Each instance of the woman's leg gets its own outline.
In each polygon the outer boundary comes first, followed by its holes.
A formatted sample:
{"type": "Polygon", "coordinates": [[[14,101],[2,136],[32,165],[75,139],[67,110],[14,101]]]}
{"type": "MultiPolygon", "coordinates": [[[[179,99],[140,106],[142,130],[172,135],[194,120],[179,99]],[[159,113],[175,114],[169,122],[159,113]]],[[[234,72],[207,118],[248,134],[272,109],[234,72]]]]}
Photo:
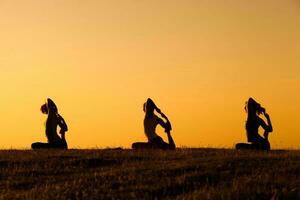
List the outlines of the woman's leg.
{"type": "Polygon", "coordinates": [[[260,143],[260,149],[263,150],[270,150],[270,145],[269,141],[263,138],[263,139],[260,143]]]}
{"type": "Polygon", "coordinates": [[[270,145],[268,141],[260,141],[262,142],[246,143],[240,143],[236,144],[236,149],[254,150],[270,150],[270,145]]]}
{"type": "Polygon", "coordinates": [[[132,144],[132,148],[135,149],[163,149],[165,150],[170,149],[174,150],[176,147],[173,139],[170,133],[166,133],[168,134],[168,137],[169,143],[164,142],[162,138],[158,136],[149,142],[148,143],[144,142],[137,142],[132,144]]]}
{"type": "Polygon", "coordinates": [[[132,149],[149,149],[153,148],[153,145],[151,143],[141,142],[137,142],[132,144],[132,149]]]}
{"type": "Polygon", "coordinates": [[[239,150],[249,150],[254,149],[256,148],[252,145],[254,144],[246,143],[240,143],[236,144],[235,148],[239,150]]]}
{"type": "Polygon", "coordinates": [[[33,143],[31,146],[32,149],[66,149],[68,148],[67,144],[65,140],[61,140],[60,142],[54,143],[40,143],[42,142],[33,143]]]}
{"type": "Polygon", "coordinates": [[[137,142],[132,144],[132,149],[169,149],[169,144],[164,142],[160,137],[156,137],[158,138],[154,138],[151,142],[137,142]]]}
{"type": "Polygon", "coordinates": [[[61,148],[66,149],[68,149],[68,146],[66,140],[62,140],[61,148]]]}
{"type": "Polygon", "coordinates": [[[268,140],[260,136],[258,137],[257,137],[255,142],[253,142],[253,144],[255,147],[255,149],[262,150],[270,150],[270,144],[268,140]]]}
{"type": "Polygon", "coordinates": [[[265,143],[265,150],[271,150],[271,146],[268,140],[266,138],[265,143]]]}
{"type": "Polygon", "coordinates": [[[66,142],[60,141],[61,142],[53,143],[49,144],[49,148],[56,149],[68,149],[67,144],[66,142]]]}
{"type": "Polygon", "coordinates": [[[270,150],[270,144],[268,140],[257,134],[258,135],[253,138],[252,137],[251,143],[240,143],[236,144],[236,149],[244,149],[261,150],[270,150]]]}
{"type": "Polygon", "coordinates": [[[158,149],[169,150],[174,150],[176,148],[173,140],[170,134],[168,134],[168,137],[169,143],[164,142],[162,138],[158,136],[158,137],[155,138],[150,142],[152,146],[152,148],[158,149]]]}
{"type": "Polygon", "coordinates": [[[167,134],[169,143],[168,145],[169,149],[173,149],[172,150],[176,149],[176,146],[174,141],[172,137],[170,132],[168,130],[167,134]]]}
{"type": "Polygon", "coordinates": [[[51,145],[49,143],[45,143],[37,142],[35,144],[34,142],[31,146],[32,149],[47,149],[51,148],[51,145]]]}
{"type": "Polygon", "coordinates": [[[60,148],[67,149],[68,149],[68,147],[65,137],[65,133],[63,132],[61,132],[61,141],[60,148]]]}

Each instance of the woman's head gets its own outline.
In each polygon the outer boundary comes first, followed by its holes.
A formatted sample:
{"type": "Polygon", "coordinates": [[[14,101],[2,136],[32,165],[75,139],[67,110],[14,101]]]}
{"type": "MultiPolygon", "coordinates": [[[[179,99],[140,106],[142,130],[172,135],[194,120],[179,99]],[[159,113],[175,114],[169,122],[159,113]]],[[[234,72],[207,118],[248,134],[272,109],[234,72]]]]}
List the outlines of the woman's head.
{"type": "Polygon", "coordinates": [[[250,114],[258,114],[258,115],[263,113],[265,112],[265,108],[264,108],[252,98],[249,98],[249,99],[246,103],[245,109],[247,113],[248,112],[250,114]]]}
{"type": "Polygon", "coordinates": [[[47,100],[47,105],[50,112],[58,113],[58,111],[57,107],[54,102],[54,101],[49,98],[47,100]]]}
{"type": "Polygon", "coordinates": [[[155,104],[152,99],[148,98],[146,102],[145,104],[144,102],[143,108],[144,112],[149,113],[147,114],[154,113],[154,110],[157,110],[157,112],[161,112],[160,111],[155,104]]]}
{"type": "Polygon", "coordinates": [[[43,114],[48,114],[48,108],[47,104],[43,104],[40,109],[43,114]]]}
{"type": "Polygon", "coordinates": [[[144,112],[151,113],[153,113],[155,108],[155,103],[154,105],[153,101],[148,99],[147,102],[144,103],[144,112]]]}
{"type": "Polygon", "coordinates": [[[47,103],[43,104],[40,109],[43,114],[49,114],[49,112],[52,113],[58,113],[58,111],[57,107],[54,102],[50,99],[47,99],[47,103]]]}

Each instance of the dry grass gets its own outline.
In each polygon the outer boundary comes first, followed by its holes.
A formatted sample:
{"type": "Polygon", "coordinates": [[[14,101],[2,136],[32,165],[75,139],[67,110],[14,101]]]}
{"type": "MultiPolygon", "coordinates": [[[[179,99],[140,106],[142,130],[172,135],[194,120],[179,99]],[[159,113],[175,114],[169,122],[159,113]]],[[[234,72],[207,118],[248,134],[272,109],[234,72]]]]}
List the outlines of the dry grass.
{"type": "Polygon", "coordinates": [[[22,151],[18,150],[0,151],[0,199],[300,199],[300,151],[273,151],[269,152],[239,151],[224,149],[180,149],[175,151],[143,151],[121,150],[79,150],[57,151],[22,151]]]}

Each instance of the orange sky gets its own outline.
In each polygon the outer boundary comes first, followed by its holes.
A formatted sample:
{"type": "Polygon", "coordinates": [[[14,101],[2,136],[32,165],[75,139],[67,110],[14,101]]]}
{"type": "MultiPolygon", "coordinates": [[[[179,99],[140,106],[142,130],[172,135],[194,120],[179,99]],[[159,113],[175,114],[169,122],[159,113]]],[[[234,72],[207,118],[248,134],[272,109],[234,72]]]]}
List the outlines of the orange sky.
{"type": "MultiPolygon", "coordinates": [[[[49,97],[53,98],[69,125],[70,130],[66,135],[71,148],[111,147],[116,146],[129,147],[133,141],[146,141],[143,131],[143,118],[142,105],[147,97],[152,97],[173,123],[173,136],[178,146],[201,147],[232,147],[237,142],[246,141],[244,126],[246,115],[243,109],[245,102],[250,95],[255,98],[269,111],[274,127],[274,132],[269,137],[274,148],[299,148],[300,132],[298,127],[300,106],[300,3],[296,0],[151,0],[42,0],[0,0],[0,92],[0,120],[2,127],[0,138],[0,148],[29,148],[31,143],[37,141],[45,141],[44,124],[46,117],[39,112],[40,105],[49,97]]],[[[158,129],[159,134],[165,138],[162,129],[158,129]]]]}

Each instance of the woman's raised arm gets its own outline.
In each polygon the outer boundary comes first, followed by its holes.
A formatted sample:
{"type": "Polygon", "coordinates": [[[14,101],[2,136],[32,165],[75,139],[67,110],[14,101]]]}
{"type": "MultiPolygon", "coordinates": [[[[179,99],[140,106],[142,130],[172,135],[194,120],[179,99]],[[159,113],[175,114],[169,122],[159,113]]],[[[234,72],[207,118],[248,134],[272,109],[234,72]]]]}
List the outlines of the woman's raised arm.
{"type": "Polygon", "coordinates": [[[66,132],[68,131],[68,127],[64,119],[61,115],[57,114],[58,120],[58,124],[61,129],[61,131],[66,132]]]}
{"type": "Polygon", "coordinates": [[[49,113],[57,113],[58,111],[56,104],[55,105],[54,101],[52,101],[49,97],[47,100],[48,110],[49,108],[49,113]]]}

